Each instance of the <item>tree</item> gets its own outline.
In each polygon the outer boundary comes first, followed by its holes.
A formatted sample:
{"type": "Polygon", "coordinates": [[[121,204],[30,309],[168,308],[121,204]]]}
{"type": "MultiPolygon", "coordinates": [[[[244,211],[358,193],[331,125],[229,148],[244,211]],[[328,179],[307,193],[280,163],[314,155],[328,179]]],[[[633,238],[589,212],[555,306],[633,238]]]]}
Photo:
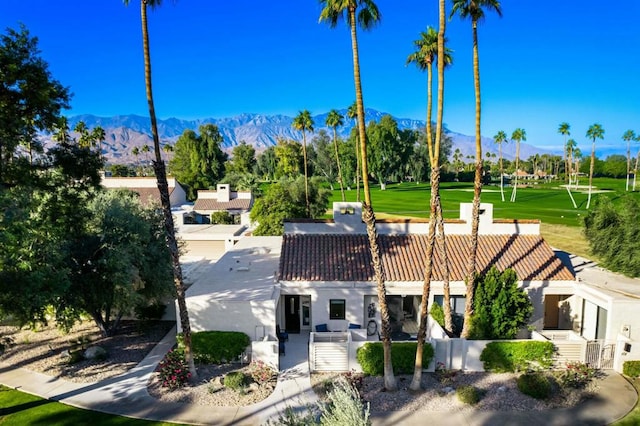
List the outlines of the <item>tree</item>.
{"type": "Polygon", "coordinates": [[[259,154],[256,160],[257,166],[257,172],[261,179],[270,181],[275,179],[277,173],[278,161],[276,153],[276,146],[271,146],[260,154],[259,154]]]}
{"type": "Polygon", "coordinates": [[[446,16],[444,0],[439,0],[439,28],[437,37],[438,79],[437,111],[435,140],[432,147],[431,142],[431,134],[427,135],[427,143],[431,166],[430,222],[426,260],[420,311],[420,325],[418,333],[416,354],[413,377],[410,386],[411,390],[419,390],[423,366],[422,361],[424,341],[426,334],[426,327],[431,280],[433,268],[433,251],[435,243],[435,230],[437,225],[440,236],[439,252],[443,263],[444,274],[443,285],[445,304],[445,328],[452,329],[451,321],[449,285],[449,274],[443,216],[439,192],[440,174],[440,164],[439,159],[441,144],[443,124],[444,89],[444,72],[446,61],[445,38],[446,16]]]}
{"type": "Polygon", "coordinates": [[[367,147],[363,97],[361,83],[357,31],[358,24],[364,30],[370,29],[380,20],[381,15],[375,3],[371,0],[319,0],[322,7],[319,21],[327,21],[332,28],[336,27],[340,20],[344,19],[350,28],[353,59],[353,69],[356,100],[358,137],[360,148],[361,168],[364,192],[363,213],[363,219],[366,224],[378,296],[378,301],[381,313],[382,331],[381,335],[384,351],[384,380],[386,389],[392,391],[398,389],[393,372],[391,361],[391,346],[389,314],[386,299],[386,288],[375,226],[375,214],[371,202],[368,178],[367,147]]]}
{"type": "Polygon", "coordinates": [[[307,211],[304,202],[306,196],[304,180],[301,176],[296,179],[285,178],[268,186],[263,196],[257,199],[250,213],[251,220],[258,223],[253,235],[282,235],[284,231],[283,220],[297,218],[316,218],[321,216],[326,212],[330,192],[322,187],[318,178],[314,177],[307,182],[309,191],[310,207],[307,211]]]}
{"type": "Polygon", "coordinates": [[[337,128],[344,124],[344,116],[334,109],[332,109],[328,114],[325,121],[325,124],[333,129],[333,138],[335,153],[336,162],[338,171],[338,177],[341,193],[341,198],[343,202],[346,201],[344,189],[344,181],[341,169],[339,152],[338,148],[337,133],[337,128]]]}
{"type": "Polygon", "coordinates": [[[640,232],[640,205],[637,199],[625,193],[621,198],[621,203],[616,207],[608,197],[604,196],[595,197],[593,207],[584,218],[584,233],[589,243],[592,253],[602,259],[603,265],[613,271],[621,272],[630,277],[640,277],[640,258],[637,254],[640,250],[640,243],[637,237],[640,232]]]}
{"type": "MultiPolygon", "coordinates": [[[[634,175],[632,189],[635,193],[636,181],[638,167],[640,160],[640,150],[639,148],[636,158],[634,170],[634,175]]],[[[635,138],[635,142],[640,142],[640,134],[638,134],[635,138]]]]}
{"type": "MultiPolygon", "coordinates": [[[[165,165],[160,156],[160,144],[153,98],[151,64],[147,18],[147,6],[154,8],[160,5],[161,0],[140,0],[141,10],[142,35],[146,94],[151,124],[151,132],[153,137],[155,156],[155,160],[153,164],[157,180],[157,184],[160,194],[162,208],[163,212],[167,245],[171,254],[175,287],[178,304],[180,320],[183,336],[183,343],[185,347],[185,355],[193,381],[197,379],[197,373],[193,359],[191,340],[191,331],[188,312],[185,297],[185,288],[179,256],[179,252],[171,209],[165,165]]],[[[123,0],[125,5],[129,5],[129,0],[123,0]]]]}
{"type": "Polygon", "coordinates": [[[515,168],[514,181],[510,202],[515,202],[517,193],[518,177],[519,168],[520,142],[522,141],[526,141],[526,130],[519,128],[514,130],[510,138],[516,142],[515,168]]]}
{"type": "Polygon", "coordinates": [[[135,157],[136,161],[136,165],[139,166],[139,163],[138,158],[140,154],[140,150],[138,147],[134,147],[131,151],[131,154],[135,157]]]}
{"type": "Polygon", "coordinates": [[[244,141],[242,141],[232,149],[231,161],[227,163],[227,169],[237,173],[246,174],[253,174],[257,163],[256,158],[256,153],[255,148],[244,141]]]}
{"type": "Polygon", "coordinates": [[[501,130],[494,136],[494,142],[498,145],[499,149],[499,159],[500,181],[500,188],[502,201],[504,202],[504,189],[503,178],[504,172],[503,165],[502,148],[502,144],[507,142],[508,140],[506,133],[501,130]]]}
{"type": "Polygon", "coordinates": [[[149,158],[150,148],[148,144],[144,144],[142,147],[141,152],[145,154],[146,160],[148,162],[149,162],[149,158]]]}
{"type": "MultiPolygon", "coordinates": [[[[558,133],[564,136],[564,151],[566,162],[566,169],[568,170],[570,169],[569,165],[571,160],[570,159],[570,155],[567,149],[567,138],[570,134],[570,126],[567,122],[562,122],[559,126],[558,133]]],[[[571,183],[571,179],[570,174],[567,174],[568,184],[569,186],[571,183]]]]}
{"type": "MultiPolygon", "coordinates": [[[[577,147],[577,142],[573,139],[569,139],[565,145],[565,149],[567,157],[567,165],[569,177],[569,186],[571,185],[572,179],[573,160],[574,152],[577,147]]],[[[576,169],[576,174],[578,171],[576,169]]],[[[577,175],[576,178],[577,181],[577,175]]]]}
{"type": "MultiPolygon", "coordinates": [[[[47,64],[40,55],[37,38],[31,36],[25,26],[21,25],[18,31],[8,28],[0,39],[0,186],[15,184],[23,174],[21,161],[17,160],[15,155],[18,145],[25,145],[29,153],[29,163],[31,163],[33,154],[43,152],[42,143],[35,136],[42,131],[52,131],[58,123],[61,111],[69,107],[70,94],[68,89],[51,76],[47,64]]],[[[23,164],[29,171],[28,164],[23,164]]]]}
{"type": "Polygon", "coordinates": [[[207,189],[216,185],[224,175],[225,166],[228,156],[221,148],[223,138],[216,125],[209,124],[199,126],[199,135],[191,130],[185,130],[176,142],[174,155],[170,163],[170,167],[177,180],[189,187],[188,195],[191,200],[197,198],[197,189],[207,189]]]}
{"type": "Polygon", "coordinates": [[[316,174],[326,178],[332,190],[334,189],[334,181],[339,179],[337,173],[335,154],[329,134],[322,128],[312,140],[311,148],[315,154],[312,162],[311,163],[316,174]]]}
{"type": "Polygon", "coordinates": [[[481,118],[481,103],[477,25],[485,16],[485,9],[495,11],[498,15],[502,16],[500,4],[497,0],[453,0],[453,4],[450,18],[457,14],[463,19],[471,18],[473,42],[473,64],[475,95],[475,144],[476,148],[475,163],[474,194],[472,212],[472,221],[470,245],[470,254],[467,269],[466,286],[467,284],[465,315],[465,323],[461,337],[467,337],[469,331],[466,319],[470,318],[473,311],[474,279],[476,264],[478,240],[479,214],[481,200],[482,172],[481,118]]]}
{"type": "Polygon", "coordinates": [[[622,139],[627,142],[627,165],[626,182],[625,191],[629,191],[630,176],[631,170],[631,165],[630,146],[630,142],[636,138],[634,130],[628,130],[623,134],[622,139]]]}
{"type": "Polygon", "coordinates": [[[510,268],[501,273],[494,265],[485,275],[476,277],[476,293],[474,313],[471,318],[470,331],[470,338],[482,340],[507,339],[515,339],[519,330],[526,325],[533,311],[533,306],[525,290],[519,288],[517,274],[510,268]]]}
{"type": "Polygon", "coordinates": [[[592,145],[590,166],[589,179],[589,187],[587,204],[586,208],[589,209],[591,200],[592,188],[592,183],[595,161],[595,139],[604,139],[604,130],[601,125],[596,123],[590,126],[586,134],[586,136],[592,140],[592,145]]]}
{"type": "Polygon", "coordinates": [[[355,133],[356,135],[354,143],[355,149],[356,166],[355,170],[356,196],[356,201],[360,203],[360,150],[359,135],[360,133],[358,127],[358,111],[357,102],[355,101],[347,110],[347,117],[354,120],[355,124],[355,133]]]}
{"type": "Polygon", "coordinates": [[[379,123],[370,122],[366,129],[366,133],[368,141],[368,149],[367,154],[370,165],[370,173],[377,178],[382,190],[386,189],[386,182],[392,178],[394,174],[400,171],[402,166],[408,163],[411,154],[416,141],[415,133],[410,133],[399,131],[397,123],[393,117],[387,114],[382,117],[379,123]]]}
{"type": "Polygon", "coordinates": [[[305,203],[307,210],[307,216],[309,213],[309,205],[308,174],[306,140],[306,132],[309,131],[313,133],[314,127],[313,129],[314,123],[310,113],[308,110],[305,110],[300,112],[294,119],[292,125],[293,128],[302,132],[303,137],[303,141],[302,148],[304,168],[305,186],[305,203]]]}
{"type": "Polygon", "coordinates": [[[300,174],[302,158],[302,148],[301,144],[295,141],[280,139],[275,147],[275,156],[277,161],[276,164],[277,166],[275,174],[276,178],[285,177],[295,178],[300,174]]]}
{"type": "Polygon", "coordinates": [[[162,147],[162,149],[168,159],[170,152],[171,154],[174,150],[173,145],[172,145],[168,143],[162,147]]]}

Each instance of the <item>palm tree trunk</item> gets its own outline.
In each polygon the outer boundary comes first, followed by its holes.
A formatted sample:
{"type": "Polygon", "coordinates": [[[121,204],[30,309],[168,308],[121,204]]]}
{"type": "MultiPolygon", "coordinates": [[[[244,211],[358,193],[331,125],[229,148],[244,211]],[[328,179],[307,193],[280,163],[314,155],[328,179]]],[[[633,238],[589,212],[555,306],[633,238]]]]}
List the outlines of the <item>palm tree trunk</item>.
{"type": "Polygon", "coordinates": [[[368,168],[366,150],[366,131],[364,120],[364,105],[361,84],[356,27],[357,22],[355,11],[355,6],[350,6],[349,10],[351,26],[351,32],[356,100],[362,176],[364,193],[363,214],[363,219],[366,225],[370,248],[381,316],[381,326],[384,355],[384,377],[385,389],[392,391],[397,390],[397,384],[394,376],[391,359],[391,347],[389,315],[386,299],[386,288],[382,266],[380,259],[380,252],[377,240],[377,231],[375,227],[375,214],[371,202],[370,191],[368,179],[368,168]]]}
{"type": "Polygon", "coordinates": [[[448,256],[446,245],[446,240],[442,207],[440,198],[438,195],[437,204],[437,219],[439,244],[438,245],[441,262],[441,266],[443,269],[443,298],[444,300],[443,307],[445,326],[445,330],[451,337],[454,333],[452,318],[450,295],[450,274],[448,256]]]}
{"type": "Polygon", "coordinates": [[[594,137],[592,144],[591,158],[590,165],[589,185],[588,196],[587,204],[586,208],[589,210],[592,193],[592,182],[594,169],[595,159],[595,139],[594,137]]]}
{"type": "Polygon", "coordinates": [[[480,82],[478,50],[477,33],[477,21],[472,21],[473,31],[473,60],[475,91],[475,104],[476,126],[475,130],[476,154],[475,174],[474,183],[474,194],[472,210],[472,221],[469,259],[467,267],[466,288],[466,299],[464,320],[464,324],[461,336],[467,338],[470,332],[471,318],[473,311],[473,307],[475,288],[475,283],[476,263],[478,242],[480,202],[482,179],[482,157],[481,134],[481,105],[480,82]]]}
{"type": "MultiPolygon", "coordinates": [[[[359,133],[358,129],[358,137],[356,137],[355,145],[356,155],[356,171],[355,175],[356,181],[356,202],[360,202],[360,171],[361,167],[360,165],[361,159],[360,152],[359,133]]],[[[357,116],[356,119],[356,127],[358,126],[357,121],[357,116]]]]}
{"type": "Polygon", "coordinates": [[[519,158],[519,142],[520,141],[516,140],[516,162],[515,171],[514,184],[512,189],[512,193],[510,201],[514,202],[516,201],[517,191],[518,180],[519,158]]]}
{"type": "Polygon", "coordinates": [[[638,167],[640,160],[640,149],[637,154],[634,170],[634,174],[632,187],[632,191],[635,192],[636,184],[636,179],[638,168],[638,167]]]}
{"type": "Polygon", "coordinates": [[[304,171],[305,191],[306,213],[307,217],[310,217],[310,205],[309,201],[308,180],[308,170],[307,161],[306,138],[306,132],[303,127],[303,155],[304,171]]]}
{"type": "Polygon", "coordinates": [[[504,194],[504,190],[503,173],[504,175],[503,168],[503,163],[501,146],[501,142],[499,145],[500,175],[500,184],[501,198],[503,203],[505,201],[504,194]]]}
{"type": "Polygon", "coordinates": [[[191,331],[185,296],[185,289],[179,257],[179,253],[171,209],[165,165],[160,156],[159,140],[152,88],[151,67],[147,19],[146,0],[141,0],[141,15],[142,25],[146,92],[151,123],[151,128],[154,144],[156,159],[153,164],[157,180],[157,184],[160,195],[165,227],[167,245],[171,255],[173,272],[181,326],[184,338],[185,356],[191,375],[191,380],[197,380],[197,373],[193,358],[191,340],[191,331]]]}
{"type": "Polygon", "coordinates": [[[631,167],[630,146],[630,141],[627,141],[627,167],[626,184],[625,191],[629,192],[630,177],[631,167]]]}
{"type": "Polygon", "coordinates": [[[343,182],[343,178],[341,170],[341,166],[339,157],[339,153],[337,141],[337,131],[335,127],[334,128],[334,146],[336,158],[336,162],[338,171],[339,185],[340,183],[341,198],[342,202],[346,201],[343,182]]]}

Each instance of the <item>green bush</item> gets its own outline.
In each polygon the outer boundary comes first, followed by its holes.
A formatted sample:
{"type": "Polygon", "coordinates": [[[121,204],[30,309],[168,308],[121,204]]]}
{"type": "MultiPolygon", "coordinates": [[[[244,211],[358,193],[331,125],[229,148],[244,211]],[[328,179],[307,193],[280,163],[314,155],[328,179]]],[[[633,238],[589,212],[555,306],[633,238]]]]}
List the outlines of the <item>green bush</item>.
{"type": "MultiPolygon", "coordinates": [[[[245,333],[238,332],[214,331],[192,332],[192,348],[195,361],[199,363],[216,364],[233,361],[239,357],[250,343],[250,339],[245,333]]],[[[180,348],[184,348],[183,335],[179,333],[178,338],[178,343],[180,348]]]]}
{"type": "Polygon", "coordinates": [[[215,212],[211,213],[211,224],[234,224],[234,219],[232,215],[225,211],[218,211],[220,212],[215,212]]]}
{"type": "Polygon", "coordinates": [[[585,387],[595,376],[596,370],[587,364],[577,361],[579,362],[571,362],[567,363],[564,370],[561,370],[557,376],[562,386],[567,387],[576,388],[576,389],[585,387]]]}
{"type": "Polygon", "coordinates": [[[551,368],[553,361],[554,347],[551,342],[537,341],[521,341],[517,342],[492,342],[486,345],[480,356],[480,360],[483,361],[484,369],[491,372],[509,372],[522,371],[527,369],[534,365],[540,368],[551,368]]]}
{"type": "Polygon", "coordinates": [[[631,377],[640,377],[640,361],[625,361],[623,364],[623,373],[628,376],[631,377]]]}
{"type": "Polygon", "coordinates": [[[459,400],[463,403],[473,405],[479,402],[480,398],[479,391],[474,387],[469,385],[465,385],[457,388],[456,390],[456,394],[459,400]]]}
{"type": "Polygon", "coordinates": [[[323,406],[320,420],[320,424],[324,426],[368,426],[370,425],[368,404],[364,405],[356,388],[343,378],[339,378],[334,384],[333,388],[328,394],[329,403],[323,406]]]}
{"type": "Polygon", "coordinates": [[[162,386],[173,390],[183,386],[187,383],[191,376],[183,353],[179,350],[171,350],[166,354],[164,359],[159,364],[158,368],[160,381],[162,386]]]}
{"type": "Polygon", "coordinates": [[[224,386],[233,390],[237,391],[245,388],[248,384],[248,377],[243,372],[237,371],[233,371],[225,375],[224,380],[224,386]]]}
{"type": "Polygon", "coordinates": [[[166,305],[158,302],[148,305],[143,304],[137,305],[134,309],[135,315],[137,319],[145,321],[154,320],[160,320],[163,316],[166,310],[166,305]]]}
{"type": "Polygon", "coordinates": [[[443,307],[437,303],[434,303],[431,308],[430,310],[430,314],[433,319],[442,327],[444,328],[445,326],[444,315],[443,307]]]}
{"type": "Polygon", "coordinates": [[[524,394],[537,399],[544,399],[548,398],[551,392],[551,384],[548,378],[543,374],[539,372],[531,372],[521,375],[517,380],[517,385],[519,390],[524,394]]]}
{"type": "MultiPolygon", "coordinates": [[[[384,364],[383,347],[382,342],[368,342],[357,350],[356,357],[365,374],[375,376],[383,375],[384,371],[384,364]]],[[[392,343],[391,355],[394,374],[412,374],[414,370],[417,343],[408,342],[406,343],[392,343]]],[[[423,350],[423,367],[426,368],[432,360],[434,353],[433,347],[430,344],[426,343],[423,350]]]]}

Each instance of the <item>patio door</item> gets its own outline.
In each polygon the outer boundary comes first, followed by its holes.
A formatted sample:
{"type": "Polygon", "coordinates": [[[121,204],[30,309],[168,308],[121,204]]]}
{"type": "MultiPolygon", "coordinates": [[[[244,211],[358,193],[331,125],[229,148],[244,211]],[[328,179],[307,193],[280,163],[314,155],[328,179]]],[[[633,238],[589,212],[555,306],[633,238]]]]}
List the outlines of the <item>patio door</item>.
{"type": "Polygon", "coordinates": [[[285,328],[288,333],[300,333],[300,296],[292,295],[285,295],[284,305],[285,311],[285,328]]]}

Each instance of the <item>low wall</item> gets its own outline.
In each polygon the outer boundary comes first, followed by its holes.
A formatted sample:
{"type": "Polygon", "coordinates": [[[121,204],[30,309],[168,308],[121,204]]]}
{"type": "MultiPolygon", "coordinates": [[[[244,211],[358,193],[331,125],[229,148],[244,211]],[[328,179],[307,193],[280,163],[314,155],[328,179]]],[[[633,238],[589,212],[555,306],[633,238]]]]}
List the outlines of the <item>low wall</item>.
{"type": "Polygon", "coordinates": [[[278,341],[268,340],[256,341],[251,342],[251,362],[261,361],[268,365],[276,370],[279,370],[279,350],[278,341]]]}

